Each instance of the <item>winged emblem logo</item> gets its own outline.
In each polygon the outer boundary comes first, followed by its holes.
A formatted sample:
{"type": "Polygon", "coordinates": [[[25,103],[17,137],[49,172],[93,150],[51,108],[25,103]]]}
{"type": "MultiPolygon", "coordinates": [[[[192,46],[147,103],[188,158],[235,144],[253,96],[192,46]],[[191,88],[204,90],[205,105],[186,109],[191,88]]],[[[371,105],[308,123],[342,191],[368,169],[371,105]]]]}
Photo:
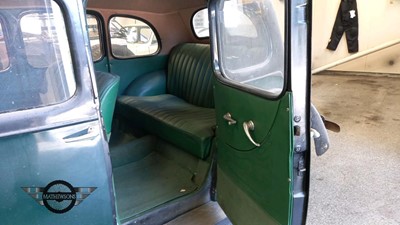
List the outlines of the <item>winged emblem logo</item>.
{"type": "Polygon", "coordinates": [[[23,191],[24,191],[29,195],[39,204],[46,207],[50,211],[54,213],[60,214],[65,213],[72,209],[73,207],[78,205],[92,193],[96,190],[96,187],[74,187],[69,183],[65,181],[61,180],[51,181],[46,187],[21,187],[23,191]]]}

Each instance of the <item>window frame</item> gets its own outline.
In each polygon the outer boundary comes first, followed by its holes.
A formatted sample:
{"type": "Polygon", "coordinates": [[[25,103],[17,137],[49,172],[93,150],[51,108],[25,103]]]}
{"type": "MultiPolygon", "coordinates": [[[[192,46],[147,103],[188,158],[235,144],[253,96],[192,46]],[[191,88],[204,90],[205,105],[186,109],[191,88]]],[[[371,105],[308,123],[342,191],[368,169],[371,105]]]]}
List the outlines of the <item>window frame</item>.
{"type": "MultiPolygon", "coordinates": [[[[4,112],[0,113],[0,138],[18,134],[30,133],[65,126],[69,124],[98,120],[98,102],[95,98],[94,88],[93,84],[94,74],[93,63],[86,49],[89,44],[83,6],[73,1],[63,0],[51,0],[59,6],[63,17],[66,29],[66,33],[68,40],[68,44],[71,50],[71,56],[76,88],[74,95],[63,102],[53,104],[39,107],[21,110],[4,112]],[[76,12],[80,12],[78,16],[76,12]]],[[[29,12],[30,8],[26,10],[22,9],[18,12],[18,18],[25,12],[29,12]]]]}
{"type": "MultiPolygon", "coordinates": [[[[289,23],[290,19],[288,1],[282,2],[285,4],[283,14],[284,24],[282,36],[283,40],[283,82],[283,86],[279,94],[274,94],[274,93],[235,81],[228,78],[222,72],[219,56],[220,56],[221,46],[216,42],[219,37],[219,33],[217,31],[220,25],[215,23],[215,21],[211,20],[210,23],[210,33],[216,33],[211,39],[211,47],[213,52],[212,57],[214,71],[216,76],[217,80],[225,85],[232,87],[239,90],[254,94],[254,95],[262,97],[269,100],[278,100],[282,98],[286,92],[291,92],[291,67],[290,69],[291,62],[290,58],[291,54],[290,35],[290,28],[289,23]]],[[[212,4],[209,8],[209,17],[213,17],[212,19],[216,19],[214,17],[217,17],[217,6],[212,4]]]]}
{"type": "Polygon", "coordinates": [[[0,68],[0,73],[1,73],[5,72],[11,68],[11,63],[9,51],[9,48],[7,34],[7,27],[6,27],[4,22],[3,15],[0,15],[0,21],[1,31],[3,35],[3,39],[6,52],[5,53],[7,57],[8,65],[6,67],[2,68],[0,68]]]}
{"type": "Polygon", "coordinates": [[[116,59],[121,60],[126,60],[138,58],[142,58],[154,56],[159,54],[160,53],[162,48],[161,39],[155,27],[148,21],[140,17],[124,14],[113,14],[109,16],[107,24],[107,43],[109,44],[109,48],[111,56],[116,59]],[[138,20],[144,23],[149,27],[151,28],[157,40],[158,46],[158,48],[154,53],[146,55],[141,55],[123,58],[123,57],[116,56],[113,52],[112,46],[111,39],[110,25],[111,21],[114,17],[124,17],[130,19],[138,20]]]}
{"type": "MultiPolygon", "coordinates": [[[[95,17],[96,21],[97,21],[99,38],[99,42],[101,53],[101,57],[93,62],[95,63],[101,61],[106,57],[107,53],[105,33],[105,30],[104,25],[105,27],[104,19],[100,13],[96,11],[92,10],[86,10],[86,24],[87,22],[87,15],[91,15],[91,16],[95,17]]],[[[90,36],[89,39],[90,41],[90,36]]]]}
{"type": "MultiPolygon", "coordinates": [[[[71,72],[73,72],[72,77],[71,77],[74,81],[74,85],[75,87],[71,93],[70,96],[63,100],[27,108],[14,109],[7,111],[0,112],[0,114],[13,112],[20,111],[25,111],[33,109],[42,108],[46,108],[46,107],[58,105],[66,102],[75,96],[78,90],[78,84],[76,71],[77,71],[74,65],[74,60],[73,47],[69,41],[68,46],[70,53],[70,58],[72,65],[71,72]]],[[[21,25],[22,18],[30,14],[41,13],[47,13],[46,8],[39,8],[26,10],[21,9],[21,13],[18,14],[18,24],[17,24],[20,41],[20,44],[24,46],[23,49],[24,49],[25,61],[31,68],[38,69],[43,69],[47,67],[37,67],[31,63],[28,57],[28,53],[26,47],[26,41],[25,43],[22,27],[22,23],[21,25]]],[[[65,27],[65,31],[66,39],[69,40],[70,36],[68,32],[68,25],[66,19],[67,19],[65,11],[62,7],[63,7],[63,3],[59,0],[47,0],[53,2],[58,5],[65,27]]],[[[59,78],[67,80],[67,73],[65,73],[64,76],[59,78]]],[[[68,89],[70,85],[67,81],[68,89]]],[[[60,52],[62,51],[60,48],[60,52]]]]}
{"type": "MultiPolygon", "coordinates": [[[[208,27],[209,31],[209,35],[204,37],[200,37],[198,36],[194,27],[194,22],[193,24],[194,18],[197,14],[198,13],[203,10],[207,10],[207,18],[208,16],[208,12],[209,8],[207,7],[203,7],[205,8],[201,8],[195,11],[191,17],[191,21],[190,19],[191,24],[191,28],[194,35],[198,40],[201,40],[210,39],[210,26],[208,27]]],[[[208,21],[210,25],[209,19],[208,17],[208,21]]]]}

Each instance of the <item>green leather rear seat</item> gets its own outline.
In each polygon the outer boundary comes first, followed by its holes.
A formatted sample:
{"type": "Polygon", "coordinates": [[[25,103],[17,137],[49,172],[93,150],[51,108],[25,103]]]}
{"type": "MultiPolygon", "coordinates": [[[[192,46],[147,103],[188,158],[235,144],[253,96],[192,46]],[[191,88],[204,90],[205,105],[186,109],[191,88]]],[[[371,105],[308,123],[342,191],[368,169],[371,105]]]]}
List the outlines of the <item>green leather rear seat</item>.
{"type": "Polygon", "coordinates": [[[211,65],[210,46],[203,44],[191,44],[187,43],[176,46],[171,52],[169,57],[166,87],[167,85],[167,93],[161,95],[151,96],[120,96],[117,101],[117,112],[130,120],[134,122],[135,126],[139,127],[168,141],[186,151],[202,159],[208,157],[213,135],[214,137],[215,116],[213,95],[212,78],[213,74],[211,65]]]}
{"type": "Polygon", "coordinates": [[[109,140],[111,134],[112,120],[114,112],[119,85],[120,79],[117,75],[112,74],[100,71],[96,71],[95,74],[98,91],[100,102],[100,108],[103,118],[105,128],[108,140],[109,140]]]}

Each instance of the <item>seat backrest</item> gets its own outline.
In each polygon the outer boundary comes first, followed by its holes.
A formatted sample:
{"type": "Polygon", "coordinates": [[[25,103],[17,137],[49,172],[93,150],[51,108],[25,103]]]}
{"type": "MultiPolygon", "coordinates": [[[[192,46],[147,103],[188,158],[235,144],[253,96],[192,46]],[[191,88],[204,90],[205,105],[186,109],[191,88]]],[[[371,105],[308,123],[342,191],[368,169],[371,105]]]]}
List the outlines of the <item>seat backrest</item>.
{"type": "Polygon", "coordinates": [[[100,107],[108,139],[110,137],[111,133],[112,120],[115,107],[116,100],[118,92],[119,84],[120,80],[119,76],[104,72],[96,71],[95,73],[97,86],[99,95],[100,103],[100,107]]]}
{"type": "Polygon", "coordinates": [[[205,44],[185,43],[186,44],[181,44],[173,48],[170,54],[168,63],[167,86],[167,92],[181,98],[194,105],[210,108],[214,108],[213,90],[212,83],[213,70],[211,64],[211,60],[210,45],[205,44]]]}

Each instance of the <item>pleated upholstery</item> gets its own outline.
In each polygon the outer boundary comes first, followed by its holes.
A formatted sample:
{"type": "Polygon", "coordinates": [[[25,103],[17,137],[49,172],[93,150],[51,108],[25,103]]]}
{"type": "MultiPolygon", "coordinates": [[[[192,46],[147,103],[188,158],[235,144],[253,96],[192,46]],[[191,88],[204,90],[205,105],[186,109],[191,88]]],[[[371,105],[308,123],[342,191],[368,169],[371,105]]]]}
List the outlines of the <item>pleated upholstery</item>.
{"type": "Polygon", "coordinates": [[[209,45],[201,44],[181,44],[174,48],[171,52],[169,57],[167,79],[167,90],[168,94],[153,96],[121,96],[118,98],[116,110],[126,118],[134,122],[135,126],[143,129],[150,133],[155,135],[204,160],[208,156],[212,140],[214,134],[213,129],[216,123],[214,106],[212,80],[213,74],[211,64],[210,49],[209,45]]]}
{"type": "Polygon", "coordinates": [[[171,52],[168,65],[167,88],[168,93],[172,94],[183,99],[189,103],[199,106],[210,108],[214,107],[212,80],[212,74],[210,46],[205,44],[200,44],[189,43],[176,46],[171,52]]]}
{"type": "Polygon", "coordinates": [[[213,135],[213,128],[215,124],[215,113],[214,109],[195,106],[173,95],[165,94],[166,95],[136,97],[124,96],[118,98],[118,111],[123,113],[125,117],[129,117],[137,126],[170,142],[203,160],[208,155],[213,135]]]}

